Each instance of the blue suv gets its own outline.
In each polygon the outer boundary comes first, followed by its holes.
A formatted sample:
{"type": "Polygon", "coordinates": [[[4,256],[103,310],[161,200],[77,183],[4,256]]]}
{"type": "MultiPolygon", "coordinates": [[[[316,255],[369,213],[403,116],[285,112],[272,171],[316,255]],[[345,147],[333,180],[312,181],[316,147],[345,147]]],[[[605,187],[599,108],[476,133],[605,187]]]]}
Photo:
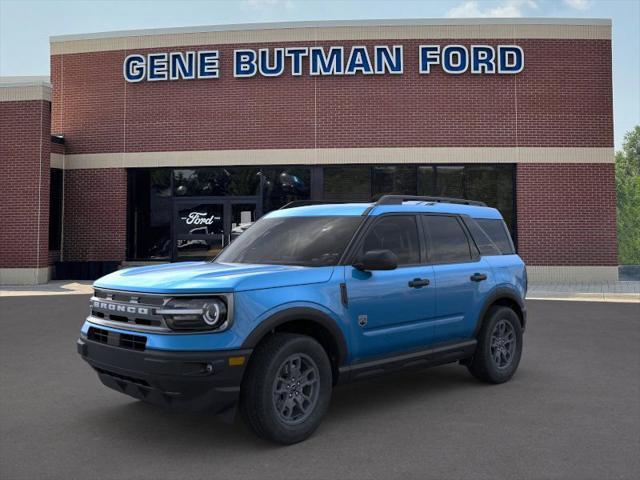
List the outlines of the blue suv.
{"type": "Polygon", "coordinates": [[[499,212],[479,202],[437,197],[386,196],[374,203],[330,204],[294,206],[269,213],[245,231],[212,261],[180,263],[124,269],[99,279],[77,345],[79,354],[93,367],[104,385],[147,402],[233,414],[238,406],[248,425],[261,437],[285,444],[303,441],[317,428],[329,405],[333,386],[391,371],[460,362],[479,380],[496,384],[510,380],[519,365],[526,319],[525,296],[527,285],[525,265],[516,253],[507,228],[499,212]]]}

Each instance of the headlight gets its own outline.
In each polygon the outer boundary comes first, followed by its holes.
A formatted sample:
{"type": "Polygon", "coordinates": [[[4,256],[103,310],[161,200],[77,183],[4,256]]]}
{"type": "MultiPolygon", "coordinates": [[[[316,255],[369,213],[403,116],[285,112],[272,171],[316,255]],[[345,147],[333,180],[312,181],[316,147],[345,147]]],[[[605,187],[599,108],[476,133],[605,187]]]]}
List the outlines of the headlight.
{"type": "Polygon", "coordinates": [[[162,314],[166,322],[169,327],[174,330],[214,330],[219,331],[224,330],[229,326],[229,322],[227,305],[223,299],[215,297],[210,298],[196,299],[186,299],[174,298],[169,300],[162,308],[155,313],[162,314]]]}

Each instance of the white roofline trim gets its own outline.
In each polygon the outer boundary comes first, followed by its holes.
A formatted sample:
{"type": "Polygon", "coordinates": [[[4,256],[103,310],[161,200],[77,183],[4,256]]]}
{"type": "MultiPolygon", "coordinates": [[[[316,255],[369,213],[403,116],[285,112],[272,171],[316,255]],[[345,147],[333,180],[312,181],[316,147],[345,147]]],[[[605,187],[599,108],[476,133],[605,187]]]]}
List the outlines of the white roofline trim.
{"type": "Polygon", "coordinates": [[[468,26],[491,25],[554,25],[577,26],[612,26],[611,19],[595,18],[484,18],[446,19],[389,19],[367,20],[323,21],[311,21],[237,24],[165,28],[98,32],[92,33],[50,36],[50,43],[54,43],[83,40],[164,35],[217,32],[273,30],[305,28],[374,27],[397,26],[468,26]]]}
{"type": "Polygon", "coordinates": [[[381,147],[377,148],[276,149],[170,151],[158,152],[123,152],[64,155],[64,168],[68,170],[103,168],[185,167],[210,166],[300,165],[385,164],[424,164],[443,163],[448,164],[481,163],[559,163],[572,164],[603,163],[610,164],[614,163],[614,147],[381,147]]]}
{"type": "Polygon", "coordinates": [[[50,77],[46,76],[0,76],[0,87],[4,88],[13,87],[47,87],[51,88],[50,77]]]}

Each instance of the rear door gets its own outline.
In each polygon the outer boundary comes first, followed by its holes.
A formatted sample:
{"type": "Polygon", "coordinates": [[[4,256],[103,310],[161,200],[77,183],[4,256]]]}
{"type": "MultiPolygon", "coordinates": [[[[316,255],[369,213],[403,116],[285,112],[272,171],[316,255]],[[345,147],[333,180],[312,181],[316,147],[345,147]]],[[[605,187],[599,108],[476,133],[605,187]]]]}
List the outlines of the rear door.
{"type": "Polygon", "coordinates": [[[481,258],[478,251],[461,219],[454,215],[422,215],[421,219],[425,233],[429,261],[433,267],[436,290],[436,317],[434,321],[434,339],[438,342],[455,341],[470,338],[473,334],[482,303],[494,282],[489,264],[481,258]]]}
{"type": "Polygon", "coordinates": [[[349,266],[345,266],[345,279],[348,295],[348,311],[353,343],[354,361],[381,356],[429,345],[433,342],[433,328],[431,322],[435,313],[435,291],[432,285],[433,268],[425,263],[426,259],[421,247],[418,219],[415,215],[404,215],[392,214],[378,217],[363,234],[357,247],[355,258],[368,250],[387,249],[392,251],[398,256],[398,268],[394,270],[363,272],[349,266]]]}

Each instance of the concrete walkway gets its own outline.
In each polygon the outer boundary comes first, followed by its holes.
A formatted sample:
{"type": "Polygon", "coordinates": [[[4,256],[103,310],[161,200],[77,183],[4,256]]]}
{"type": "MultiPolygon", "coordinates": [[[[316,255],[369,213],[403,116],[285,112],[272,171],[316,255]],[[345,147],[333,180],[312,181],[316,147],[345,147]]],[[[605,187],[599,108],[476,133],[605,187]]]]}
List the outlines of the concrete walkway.
{"type": "Polygon", "coordinates": [[[46,284],[26,286],[25,285],[17,286],[4,286],[0,287],[0,297],[33,296],[62,295],[68,295],[89,294],[93,293],[92,281],[52,281],[46,284]]]}
{"type": "MultiPolygon", "coordinates": [[[[536,300],[590,301],[605,302],[640,303],[640,281],[620,281],[616,282],[578,283],[530,283],[528,292],[527,299],[536,300]]],[[[0,287],[0,297],[31,296],[58,295],[85,295],[93,293],[91,281],[52,281],[47,284],[32,286],[6,286],[0,287]]]]}
{"type": "Polygon", "coordinates": [[[619,302],[640,303],[640,281],[618,281],[616,282],[561,283],[531,283],[528,288],[527,299],[536,300],[592,301],[601,302],[619,302]]]}

